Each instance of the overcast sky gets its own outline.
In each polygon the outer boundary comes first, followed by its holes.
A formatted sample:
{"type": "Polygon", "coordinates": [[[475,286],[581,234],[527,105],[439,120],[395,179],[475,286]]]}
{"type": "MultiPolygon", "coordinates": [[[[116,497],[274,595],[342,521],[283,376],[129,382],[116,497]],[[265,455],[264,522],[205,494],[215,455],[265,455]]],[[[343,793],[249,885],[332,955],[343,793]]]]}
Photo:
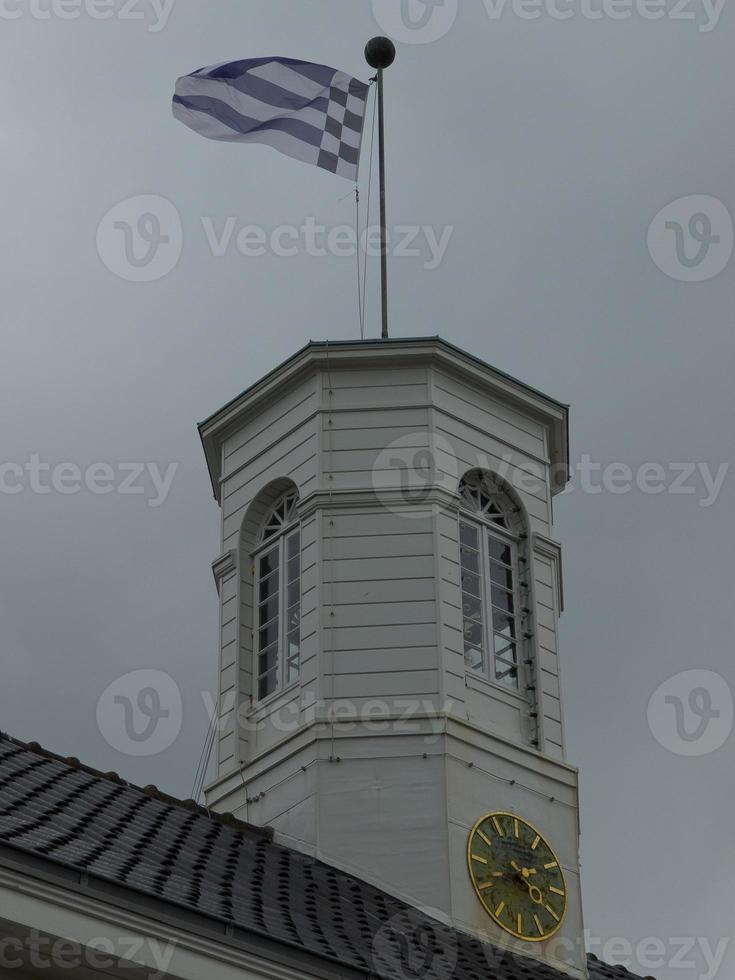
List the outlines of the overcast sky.
{"type": "MultiPolygon", "coordinates": [[[[719,468],[733,460],[734,268],[730,214],[735,214],[733,116],[735,16],[701,0],[676,5],[570,0],[528,6],[449,0],[420,28],[402,27],[398,0],[376,1],[380,25],[368,0],[176,0],[169,9],[145,0],[107,8],[73,0],[0,1],[0,158],[3,175],[2,272],[0,611],[3,619],[1,729],[187,797],[208,722],[201,693],[215,684],[217,604],[209,563],[218,555],[218,517],[195,424],[309,340],[359,337],[355,258],[312,254],[300,238],[294,257],[275,254],[269,233],[279,225],[349,225],[355,216],[349,183],[258,146],[235,146],[201,140],[171,118],[170,99],[176,77],[217,61],[277,54],[325,63],[367,79],[362,46],[387,29],[406,38],[387,77],[390,222],[421,227],[419,254],[392,259],[392,333],[397,336],[437,334],[572,406],[572,460],[625,466],[603,472],[577,472],[574,491],[556,499],[556,535],[564,546],[565,592],[561,658],[569,761],[581,767],[582,853],[586,925],[594,937],[659,938],[661,967],[630,959],[632,969],[669,980],[710,977],[706,954],[732,933],[735,776],[730,714],[735,626],[734,475],[719,468]],[[125,756],[106,742],[96,725],[96,701],[114,679],[142,667],[166,671],[183,696],[183,732],[170,748],[150,759],[125,756]],[[115,228],[163,205],[118,204],[141,195],[163,196],[176,209],[139,227],[145,237],[169,236],[160,259],[171,271],[114,258],[115,228]],[[236,234],[248,224],[267,230],[265,255],[242,255],[236,234]],[[432,234],[449,245],[442,256],[430,248],[432,234]],[[122,464],[149,464],[141,477],[122,464]],[[676,937],[698,943],[689,953],[676,937]]],[[[375,261],[369,267],[367,333],[379,334],[375,261]]],[[[716,975],[725,980],[735,967],[733,947],[716,975]]]]}

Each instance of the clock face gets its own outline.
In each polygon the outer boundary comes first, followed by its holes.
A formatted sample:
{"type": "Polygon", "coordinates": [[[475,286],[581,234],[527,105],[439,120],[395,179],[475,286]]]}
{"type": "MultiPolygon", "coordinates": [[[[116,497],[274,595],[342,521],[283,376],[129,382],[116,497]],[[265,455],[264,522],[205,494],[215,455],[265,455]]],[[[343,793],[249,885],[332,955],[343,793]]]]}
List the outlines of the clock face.
{"type": "Polygon", "coordinates": [[[538,831],[515,814],[495,811],[482,817],[471,831],[468,844],[468,860],[470,875],[479,900],[495,923],[508,933],[526,941],[543,941],[552,936],[561,926],[567,908],[567,889],[562,869],[554,852],[538,831]]]}

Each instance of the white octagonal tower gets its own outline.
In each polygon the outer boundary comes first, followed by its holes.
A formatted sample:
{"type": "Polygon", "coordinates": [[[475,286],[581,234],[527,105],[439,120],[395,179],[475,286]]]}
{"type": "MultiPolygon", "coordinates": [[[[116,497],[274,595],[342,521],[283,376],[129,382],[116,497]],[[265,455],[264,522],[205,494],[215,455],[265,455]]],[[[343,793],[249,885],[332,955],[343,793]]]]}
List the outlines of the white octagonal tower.
{"type": "Polygon", "coordinates": [[[312,343],[199,426],[222,516],[222,553],[213,566],[221,603],[221,652],[217,776],[207,789],[207,806],[274,829],[284,842],[343,868],[501,947],[519,943],[489,915],[471,878],[467,839],[478,820],[493,811],[520,815],[551,844],[563,869],[566,911],[553,937],[544,912],[525,952],[586,977],[578,856],[577,771],[566,763],[556,624],[562,607],[561,550],[551,537],[552,497],[566,485],[568,469],[567,407],[437,338],[367,342],[312,343]]]}

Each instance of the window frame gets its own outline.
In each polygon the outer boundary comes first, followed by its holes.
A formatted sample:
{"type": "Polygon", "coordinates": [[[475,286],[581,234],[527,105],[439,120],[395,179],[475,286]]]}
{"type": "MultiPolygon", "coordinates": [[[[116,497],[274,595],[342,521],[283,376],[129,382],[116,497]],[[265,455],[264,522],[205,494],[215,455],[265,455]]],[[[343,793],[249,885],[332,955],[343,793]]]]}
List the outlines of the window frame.
{"type": "Polygon", "coordinates": [[[523,664],[525,648],[520,582],[520,556],[521,538],[497,523],[489,521],[463,507],[458,514],[459,577],[461,625],[465,671],[499,687],[505,692],[522,697],[525,686],[523,664]],[[513,596],[513,612],[511,616],[515,631],[516,685],[509,684],[497,675],[498,658],[495,649],[495,630],[492,623],[492,608],[501,609],[492,602],[493,582],[490,575],[490,560],[489,537],[511,548],[511,563],[509,567],[513,578],[511,591],[498,587],[513,596]],[[464,649],[465,641],[464,589],[462,579],[465,568],[462,559],[462,524],[475,529],[479,538],[480,574],[480,602],[482,618],[482,665],[479,669],[469,663],[464,649]]]}
{"type": "Polygon", "coordinates": [[[301,675],[302,641],[301,621],[302,599],[302,541],[300,520],[297,513],[298,497],[293,490],[279,498],[270,509],[261,529],[260,539],[252,554],[253,588],[253,682],[252,701],[254,705],[260,705],[300,683],[301,675]],[[276,622],[277,615],[276,662],[274,669],[261,671],[260,657],[273,643],[261,647],[261,631],[276,622]],[[287,498],[293,498],[287,512],[287,518],[277,532],[265,535],[277,510],[287,498]],[[289,654],[288,646],[289,638],[296,630],[287,628],[289,613],[297,607],[298,650],[294,657],[289,654]],[[261,624],[260,619],[261,605],[277,595],[278,607],[276,616],[261,624]],[[273,552],[277,552],[278,568],[266,575],[261,575],[260,561],[273,552]],[[261,600],[261,584],[277,574],[277,591],[261,600]],[[261,681],[275,670],[275,686],[261,696],[260,689],[261,681]],[[289,588],[297,583],[298,602],[287,605],[289,588]],[[298,558],[298,576],[289,582],[289,563],[298,558]],[[289,558],[288,550],[290,541],[295,538],[299,540],[294,554],[289,558]],[[294,677],[290,672],[291,661],[297,658],[298,662],[294,677]]]}

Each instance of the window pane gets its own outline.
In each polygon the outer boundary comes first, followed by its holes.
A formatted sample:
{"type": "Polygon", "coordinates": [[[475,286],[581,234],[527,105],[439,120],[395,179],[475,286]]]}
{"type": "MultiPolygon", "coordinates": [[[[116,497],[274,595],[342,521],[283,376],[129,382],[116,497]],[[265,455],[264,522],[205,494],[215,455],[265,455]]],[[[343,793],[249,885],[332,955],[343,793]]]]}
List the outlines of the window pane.
{"type": "Polygon", "coordinates": [[[482,621],[482,604],[479,598],[464,594],[462,600],[463,615],[466,620],[471,620],[482,621]]]}
{"type": "Polygon", "coordinates": [[[277,668],[277,664],[278,654],[277,645],[274,644],[273,646],[260,652],[258,656],[258,673],[263,674],[271,671],[277,668]]]}
{"type": "Polygon", "coordinates": [[[287,621],[286,628],[290,635],[295,629],[298,631],[300,624],[300,606],[297,605],[288,610],[287,615],[287,621]]]}
{"type": "MultiPolygon", "coordinates": [[[[504,541],[494,534],[482,532],[486,542],[482,545],[481,528],[460,522],[460,552],[464,653],[466,666],[470,669],[483,671],[496,681],[511,688],[518,688],[518,657],[516,621],[516,592],[515,549],[512,543],[504,541]],[[491,621],[492,657],[486,657],[487,634],[484,622],[486,603],[491,621]]],[[[485,519],[501,525],[507,524],[503,510],[493,496],[478,486],[474,495],[485,519]]]]}
{"type": "Polygon", "coordinates": [[[511,546],[500,541],[493,537],[488,536],[488,548],[490,557],[494,560],[502,563],[508,566],[512,565],[512,551],[511,546]]]}
{"type": "Polygon", "coordinates": [[[501,661],[505,661],[510,665],[516,665],[517,662],[515,642],[509,644],[505,638],[495,636],[496,660],[501,661]]]}
{"type": "Polygon", "coordinates": [[[494,639],[495,661],[495,670],[496,680],[512,688],[518,688],[517,651],[516,644],[505,635],[495,634],[494,639]]]}
{"type": "Polygon", "coordinates": [[[460,541],[462,545],[467,545],[477,550],[479,549],[479,544],[478,529],[470,525],[464,524],[460,524],[460,541]]]}
{"type": "Polygon", "coordinates": [[[491,581],[509,590],[513,590],[513,570],[492,560],[490,562],[490,573],[491,581]]]}
{"type": "Polygon", "coordinates": [[[277,684],[277,675],[275,669],[274,671],[261,677],[258,682],[258,698],[263,699],[276,690],[277,684]]]}
{"type": "Polygon", "coordinates": [[[465,643],[464,652],[466,666],[470,669],[479,671],[483,669],[483,656],[481,650],[465,643]]]}
{"type": "Polygon", "coordinates": [[[493,608],[492,615],[493,631],[507,638],[511,639],[515,639],[515,623],[513,618],[494,609],[493,608]]]}
{"type": "Polygon", "coordinates": [[[261,579],[267,576],[279,567],[279,548],[274,548],[274,549],[261,557],[259,561],[259,576],[261,579]]]}
{"type": "Polygon", "coordinates": [[[515,641],[510,639],[506,636],[494,634],[494,647],[496,658],[502,658],[516,662],[515,649],[515,641]]]}
{"type": "Polygon", "coordinates": [[[509,664],[502,661],[496,661],[495,671],[496,673],[496,680],[500,683],[512,688],[518,688],[518,676],[517,667],[513,664],[509,664]]]}
{"type": "Polygon", "coordinates": [[[286,671],[289,684],[298,679],[300,672],[300,636],[298,630],[288,636],[287,640],[286,663],[286,671]]]}
{"type": "Polygon", "coordinates": [[[257,696],[262,698],[298,678],[300,660],[301,540],[300,531],[292,531],[286,536],[276,537],[293,517],[296,497],[292,496],[276,505],[268,524],[268,530],[273,536],[269,551],[257,558],[258,581],[257,586],[258,601],[257,616],[257,696]]]}
{"type": "Polygon", "coordinates": [[[262,627],[277,617],[279,605],[278,596],[277,594],[260,605],[259,610],[259,621],[258,625],[262,627]]]}
{"type": "Polygon", "coordinates": [[[289,537],[287,543],[287,557],[290,559],[298,555],[300,550],[300,534],[296,533],[289,537]]]}
{"type": "Polygon", "coordinates": [[[497,587],[492,588],[492,603],[495,608],[512,615],[514,611],[513,594],[497,587]]]}
{"type": "Polygon", "coordinates": [[[465,642],[480,647],[482,646],[482,624],[478,622],[474,622],[470,620],[466,620],[464,623],[464,636],[465,642]]]}
{"type": "Polygon", "coordinates": [[[515,657],[515,648],[513,648],[513,652],[507,657],[499,657],[495,659],[496,667],[496,671],[499,672],[505,671],[513,669],[515,671],[517,667],[517,663],[515,657]]]}
{"type": "Polygon", "coordinates": [[[278,638],[278,622],[276,621],[259,630],[259,650],[264,650],[273,644],[277,644],[278,638]]]}
{"type": "Polygon", "coordinates": [[[463,569],[478,573],[480,572],[480,558],[479,553],[463,545],[460,550],[461,564],[463,569]]]}
{"type": "Polygon", "coordinates": [[[263,535],[264,540],[271,538],[278,531],[279,525],[277,521],[273,520],[267,524],[264,530],[263,535]]]}
{"type": "Polygon", "coordinates": [[[463,572],[461,578],[462,591],[470,595],[480,597],[480,579],[478,575],[468,572],[463,572]]]}
{"type": "Polygon", "coordinates": [[[288,559],[287,570],[287,588],[288,606],[285,627],[286,636],[285,667],[287,683],[295,682],[299,678],[300,668],[300,629],[301,609],[300,602],[301,584],[300,575],[301,563],[300,552],[301,542],[300,533],[296,533],[287,538],[286,549],[288,559]]]}
{"type": "Polygon", "coordinates": [[[259,600],[262,602],[272,595],[278,592],[279,584],[278,572],[276,572],[268,577],[260,581],[259,590],[259,600]]]}
{"type": "Polygon", "coordinates": [[[483,604],[481,593],[480,535],[479,529],[471,525],[460,523],[460,560],[462,569],[461,578],[465,663],[468,669],[480,671],[484,669],[484,647],[483,604]]]}
{"type": "Polygon", "coordinates": [[[504,515],[497,503],[488,499],[488,503],[484,508],[485,516],[495,523],[504,523],[504,515]]]}

